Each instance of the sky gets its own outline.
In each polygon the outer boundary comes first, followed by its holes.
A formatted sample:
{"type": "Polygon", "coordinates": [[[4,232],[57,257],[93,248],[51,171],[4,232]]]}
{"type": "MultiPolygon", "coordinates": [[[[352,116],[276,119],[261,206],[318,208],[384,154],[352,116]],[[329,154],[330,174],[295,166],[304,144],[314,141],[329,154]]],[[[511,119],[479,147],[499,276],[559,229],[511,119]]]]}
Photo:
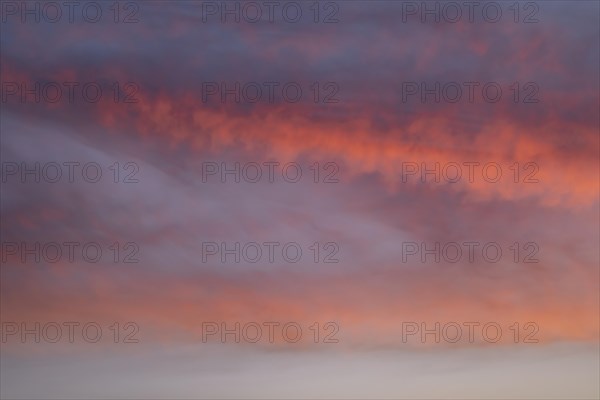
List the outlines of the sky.
{"type": "Polygon", "coordinates": [[[593,1],[450,2],[368,1],[229,2],[155,0],[131,2],[1,2],[0,7],[1,141],[0,398],[79,398],[385,398],[592,399],[600,397],[600,183],[600,3],[593,1]]]}

